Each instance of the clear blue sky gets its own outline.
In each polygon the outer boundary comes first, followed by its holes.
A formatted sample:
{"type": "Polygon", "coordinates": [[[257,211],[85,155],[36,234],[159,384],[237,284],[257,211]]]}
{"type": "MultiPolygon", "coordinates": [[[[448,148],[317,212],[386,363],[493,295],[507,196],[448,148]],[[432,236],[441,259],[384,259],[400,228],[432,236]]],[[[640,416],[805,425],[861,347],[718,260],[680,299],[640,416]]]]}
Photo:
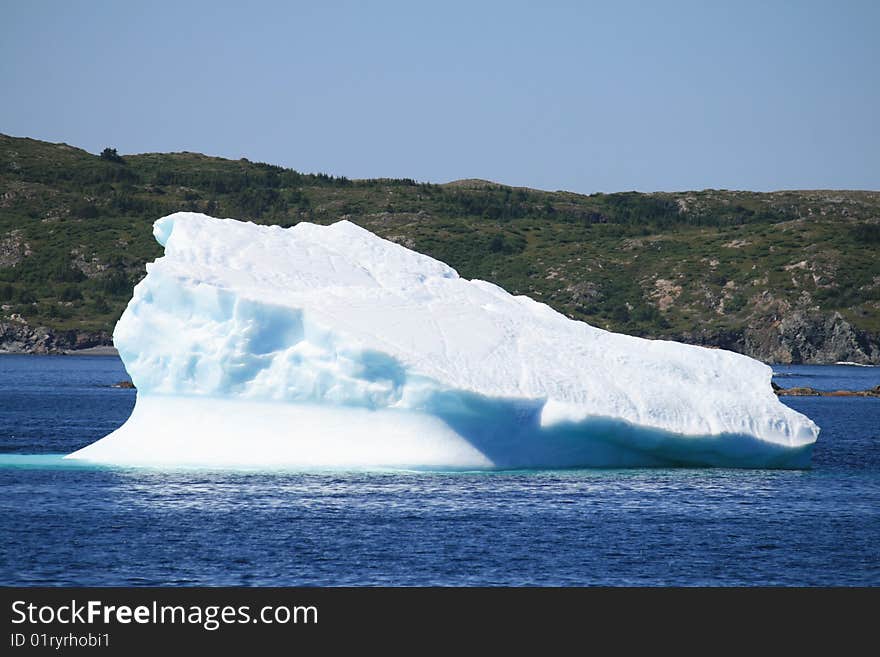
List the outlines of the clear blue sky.
{"type": "Polygon", "coordinates": [[[880,189],[880,1],[585,2],[221,2],[61,2],[0,0],[0,132],[68,143],[96,152],[109,144],[123,153],[189,150],[353,177],[409,177],[433,183],[476,176],[515,185],[583,192],[720,188],[760,190],[818,188],[880,189]]]}

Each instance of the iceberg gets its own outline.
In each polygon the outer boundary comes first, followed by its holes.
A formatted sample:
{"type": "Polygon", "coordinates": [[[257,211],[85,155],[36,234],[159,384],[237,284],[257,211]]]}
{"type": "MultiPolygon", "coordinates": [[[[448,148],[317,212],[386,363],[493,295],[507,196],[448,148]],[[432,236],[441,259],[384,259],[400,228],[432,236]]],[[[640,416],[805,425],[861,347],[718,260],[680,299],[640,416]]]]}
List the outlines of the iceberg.
{"type": "Polygon", "coordinates": [[[110,464],[209,467],[484,469],[659,466],[807,467],[820,429],[809,419],[781,403],[771,389],[771,368],[734,352],[613,333],[567,317],[526,296],[514,296],[490,282],[464,279],[446,264],[379,237],[347,220],[327,226],[304,223],[286,229],[191,213],[177,213],[157,220],[152,230],[165,255],[152,262],[116,326],[113,341],[138,392],[131,418],[108,436],[66,457],[110,464]]]}

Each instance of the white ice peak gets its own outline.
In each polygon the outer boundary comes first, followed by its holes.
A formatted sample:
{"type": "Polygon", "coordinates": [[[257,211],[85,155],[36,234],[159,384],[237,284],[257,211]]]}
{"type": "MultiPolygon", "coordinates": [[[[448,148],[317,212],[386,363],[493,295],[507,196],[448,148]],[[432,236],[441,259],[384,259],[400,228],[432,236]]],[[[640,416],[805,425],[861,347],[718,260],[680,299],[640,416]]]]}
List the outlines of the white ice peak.
{"type": "MultiPolygon", "coordinates": [[[[525,296],[514,296],[488,282],[463,279],[448,265],[383,239],[345,220],[326,227],[302,222],[289,230],[184,212],[158,219],[153,232],[166,254],[151,264],[115,330],[114,341],[138,390],[138,405],[161,405],[155,398],[180,397],[174,404],[213,405],[233,399],[283,413],[336,413],[335,419],[263,431],[291,444],[267,464],[485,466],[622,465],[690,463],[745,465],[804,465],[819,429],[807,418],[781,404],[770,389],[771,368],[731,352],[615,334],[572,320],[525,296]],[[390,454],[379,445],[354,459],[346,457],[346,439],[321,430],[353,412],[360,418],[338,430],[365,445],[382,439],[365,431],[381,417],[406,435],[407,422],[430,423],[436,432],[419,425],[421,435],[405,438],[421,445],[441,432],[463,448],[447,464],[442,448],[430,463],[412,462],[424,454],[390,454]],[[318,443],[335,444],[326,456],[318,443]],[[264,402],[284,402],[284,412],[264,402]]],[[[141,408],[138,432],[116,446],[112,460],[125,460],[123,443],[151,440],[143,424],[153,422],[153,432],[179,433],[180,416],[160,430],[158,417],[147,421],[141,408]]],[[[100,459],[99,443],[77,455],[100,459]]],[[[236,462],[234,453],[219,460],[236,462]]],[[[125,439],[125,426],[114,437],[125,439]]],[[[206,464],[218,460],[205,453],[206,464]]]]}

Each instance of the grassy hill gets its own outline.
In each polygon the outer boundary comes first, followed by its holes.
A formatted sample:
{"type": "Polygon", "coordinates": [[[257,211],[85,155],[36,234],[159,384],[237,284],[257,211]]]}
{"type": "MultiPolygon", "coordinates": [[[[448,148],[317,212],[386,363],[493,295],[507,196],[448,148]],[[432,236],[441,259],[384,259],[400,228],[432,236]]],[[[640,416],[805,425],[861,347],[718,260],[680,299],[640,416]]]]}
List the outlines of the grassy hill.
{"type": "Polygon", "coordinates": [[[571,317],[617,331],[653,337],[668,337],[729,348],[771,361],[820,362],[847,360],[880,363],[880,191],[790,191],[767,193],[720,190],[645,194],[632,192],[585,195],[507,187],[478,179],[439,185],[403,180],[352,180],[321,174],[306,174],[266,164],[185,153],[98,156],[67,145],[0,135],[0,348],[22,338],[24,332],[47,326],[43,350],[105,342],[148,261],[162,253],[150,234],[153,219],[183,209],[289,227],[302,220],[327,224],[344,217],[382,236],[446,261],[466,277],[488,279],[515,293],[529,294],[571,317]]]}

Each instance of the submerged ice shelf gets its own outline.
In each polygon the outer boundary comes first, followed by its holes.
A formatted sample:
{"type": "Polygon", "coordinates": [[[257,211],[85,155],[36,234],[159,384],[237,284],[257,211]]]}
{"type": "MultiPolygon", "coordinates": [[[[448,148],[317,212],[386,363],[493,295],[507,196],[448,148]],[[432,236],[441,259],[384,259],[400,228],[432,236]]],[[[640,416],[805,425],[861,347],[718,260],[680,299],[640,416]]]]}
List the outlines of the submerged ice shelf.
{"type": "Polygon", "coordinates": [[[150,265],[114,331],[114,342],[138,391],[135,409],[123,427],[68,457],[118,464],[290,467],[526,468],[530,467],[710,465],[748,467],[807,467],[819,429],[812,421],[781,403],[770,389],[771,368],[733,352],[615,334],[566,317],[526,296],[514,296],[488,282],[464,279],[446,264],[383,239],[345,220],[326,227],[303,222],[287,229],[179,212],[155,221],[154,234],[166,253],[150,265]]]}

